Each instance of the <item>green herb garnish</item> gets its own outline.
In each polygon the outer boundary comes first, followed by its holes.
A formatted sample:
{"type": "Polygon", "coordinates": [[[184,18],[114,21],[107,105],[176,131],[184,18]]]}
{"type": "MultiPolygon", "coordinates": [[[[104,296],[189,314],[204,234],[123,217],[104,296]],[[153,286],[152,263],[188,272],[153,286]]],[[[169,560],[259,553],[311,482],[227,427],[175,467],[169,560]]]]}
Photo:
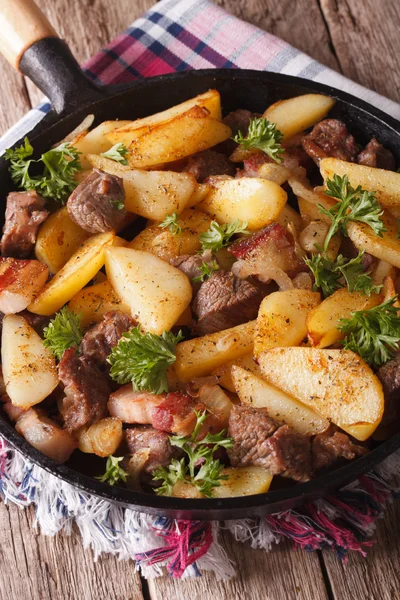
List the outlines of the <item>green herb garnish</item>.
{"type": "Polygon", "coordinates": [[[94,477],[101,482],[106,483],[113,486],[121,481],[126,482],[128,474],[119,464],[123,459],[125,457],[116,457],[109,455],[107,459],[105,475],[94,477]]]}
{"type": "Polygon", "coordinates": [[[206,263],[208,262],[203,261],[201,267],[200,265],[200,269],[201,275],[197,276],[192,279],[193,282],[203,282],[210,277],[214,272],[218,271],[220,267],[219,266],[215,260],[210,264],[206,263]]]}
{"type": "Polygon", "coordinates": [[[248,223],[236,220],[231,223],[221,225],[216,221],[212,221],[208,230],[200,235],[200,241],[202,245],[202,251],[209,249],[215,252],[222,248],[227,246],[231,243],[231,239],[233,235],[241,233],[242,234],[248,234],[247,227],[248,223]]]}
{"type": "Polygon", "coordinates": [[[276,124],[272,123],[267,118],[254,118],[250,120],[247,136],[245,138],[240,130],[232,139],[246,149],[256,148],[261,150],[265,153],[272,159],[278,163],[282,162],[282,154],[284,153],[284,149],[280,143],[284,135],[276,128],[276,124]]]}
{"type": "Polygon", "coordinates": [[[66,349],[79,346],[83,337],[83,333],[80,324],[80,316],[71,311],[66,306],[57,312],[55,316],[50,322],[48,326],[44,328],[43,332],[44,336],[44,345],[51,350],[57,359],[60,361],[66,349]]]}
{"type": "Polygon", "coordinates": [[[320,212],[329,217],[332,222],[324,242],[324,250],[326,251],[329,245],[331,239],[339,230],[347,236],[347,224],[351,221],[361,222],[367,224],[377,235],[381,236],[386,229],[381,218],[383,212],[375,197],[375,192],[370,192],[363,190],[360,185],[356,188],[351,187],[347,174],[342,177],[335,174],[332,180],[327,179],[325,194],[340,201],[328,210],[321,205],[318,205],[320,212]]]}
{"type": "Polygon", "coordinates": [[[344,287],[348,287],[349,292],[359,292],[369,296],[373,293],[379,293],[382,286],[378,286],[374,285],[370,274],[365,271],[362,264],[363,251],[359,252],[358,256],[352,259],[348,259],[339,254],[335,260],[331,260],[320,248],[321,254],[314,254],[310,259],[306,258],[305,262],[314,275],[315,282],[313,288],[315,292],[321,289],[324,299],[337,290],[344,287]]]}
{"type": "Polygon", "coordinates": [[[182,228],[180,224],[178,223],[179,217],[178,213],[176,212],[175,212],[167,216],[164,219],[159,225],[160,228],[168,228],[170,232],[174,235],[180,235],[182,232],[182,228]]]}
{"type": "Polygon", "coordinates": [[[201,494],[211,498],[213,488],[220,486],[222,480],[227,480],[228,476],[222,474],[223,464],[213,457],[215,451],[222,447],[228,449],[232,447],[234,441],[226,435],[226,430],[221,431],[217,434],[208,434],[201,440],[197,439],[201,427],[208,415],[206,411],[200,413],[195,411],[197,420],[193,433],[189,436],[169,436],[170,444],[183,450],[187,458],[173,459],[168,467],[158,467],[153,474],[153,480],[162,482],[161,486],[156,489],[158,495],[172,496],[174,485],[179,481],[184,481],[194,485],[201,494]]]}
{"type": "Polygon", "coordinates": [[[118,143],[113,146],[109,150],[99,155],[101,156],[119,163],[123,165],[128,165],[128,161],[126,157],[128,153],[128,149],[126,147],[123,143],[118,143]]]}
{"type": "Polygon", "coordinates": [[[165,332],[160,336],[150,333],[142,333],[139,326],[124,334],[107,359],[111,366],[110,374],[113,379],[122,385],[132,381],[133,388],[138,391],[147,391],[154,394],[160,394],[168,391],[167,368],[176,361],[175,347],[183,338],[181,331],[176,335],[170,332],[165,332]]]}
{"type": "Polygon", "coordinates": [[[383,302],[379,305],[365,310],[352,312],[350,319],[340,319],[338,329],[347,335],[343,343],[345,348],[356,352],[363,359],[373,367],[377,367],[392,358],[399,349],[400,335],[400,317],[398,314],[398,308],[393,305],[397,299],[397,295],[392,298],[383,302]]]}

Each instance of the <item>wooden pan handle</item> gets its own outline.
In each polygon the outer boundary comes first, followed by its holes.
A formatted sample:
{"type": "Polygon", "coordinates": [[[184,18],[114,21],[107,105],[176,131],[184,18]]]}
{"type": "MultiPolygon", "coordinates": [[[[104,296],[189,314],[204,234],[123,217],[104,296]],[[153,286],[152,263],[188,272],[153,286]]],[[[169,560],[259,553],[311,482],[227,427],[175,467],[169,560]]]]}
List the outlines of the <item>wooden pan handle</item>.
{"type": "Polygon", "coordinates": [[[53,37],[58,37],[53,28],[33,0],[0,0],[0,52],[8,61],[12,66],[18,70],[20,61],[25,51],[34,43],[44,38],[53,37]]]}

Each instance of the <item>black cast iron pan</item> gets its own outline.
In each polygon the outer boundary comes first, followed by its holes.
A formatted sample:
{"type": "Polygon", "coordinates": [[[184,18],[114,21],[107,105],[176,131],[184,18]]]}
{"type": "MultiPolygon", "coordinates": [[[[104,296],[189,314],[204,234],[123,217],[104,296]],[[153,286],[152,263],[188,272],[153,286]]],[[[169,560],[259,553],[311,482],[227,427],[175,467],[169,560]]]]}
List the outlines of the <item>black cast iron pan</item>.
{"type": "MultiPolygon", "coordinates": [[[[209,70],[191,71],[141,80],[124,87],[96,87],[82,72],[65,43],[57,37],[51,27],[30,0],[0,0],[0,18],[7,19],[7,34],[0,43],[0,50],[51,99],[53,109],[28,135],[38,155],[61,139],[80,123],[87,114],[94,113],[97,122],[109,119],[133,119],[160,111],[212,88],[218,89],[221,94],[224,113],[242,107],[259,113],[274,101],[311,92],[323,93],[338,99],[332,115],[342,118],[356,138],[365,144],[373,135],[393,152],[400,165],[400,123],[372,106],[348,94],[330,87],[294,77],[266,72],[230,70],[209,70]]],[[[387,456],[400,447],[400,433],[378,445],[367,455],[310,482],[270,491],[266,494],[240,498],[196,500],[160,497],[102,484],[88,474],[99,465],[86,465],[85,455],[73,456],[67,464],[60,466],[31,447],[6,420],[0,417],[0,434],[26,457],[54,475],[93,495],[143,511],[184,519],[233,519],[257,516],[292,508],[324,496],[357,478],[372,469],[387,456]]],[[[6,196],[12,185],[4,159],[0,159],[0,198],[4,209],[6,196]]]]}

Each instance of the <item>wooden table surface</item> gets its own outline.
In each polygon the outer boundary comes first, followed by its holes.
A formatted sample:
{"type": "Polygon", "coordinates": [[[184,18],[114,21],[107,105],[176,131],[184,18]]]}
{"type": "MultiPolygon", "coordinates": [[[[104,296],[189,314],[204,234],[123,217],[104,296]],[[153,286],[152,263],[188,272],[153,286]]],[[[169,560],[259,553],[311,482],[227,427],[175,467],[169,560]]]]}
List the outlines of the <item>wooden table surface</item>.
{"type": "MultiPolygon", "coordinates": [[[[69,537],[61,533],[53,538],[45,538],[32,528],[35,511],[0,505],[0,600],[139,600],[143,599],[184,600],[390,600],[400,600],[400,501],[387,511],[385,519],[378,524],[376,535],[377,543],[365,559],[358,555],[351,554],[345,566],[330,551],[313,553],[291,551],[288,544],[282,543],[269,553],[234,542],[227,536],[222,540],[237,566],[237,577],[229,582],[217,582],[214,576],[208,575],[195,580],[175,581],[168,577],[146,582],[135,572],[132,563],[121,562],[108,555],[95,563],[91,552],[82,550],[79,534],[74,533],[69,537]]],[[[281,37],[322,62],[367,86],[400,102],[400,81],[398,67],[400,52],[400,0],[217,0],[218,4],[235,14],[281,37]]],[[[152,0],[36,0],[61,35],[65,38],[80,62],[88,58],[153,4],[152,0]]],[[[0,133],[2,133],[39,100],[40,94],[31,83],[16,74],[0,59],[2,82],[0,89],[0,133]]]]}

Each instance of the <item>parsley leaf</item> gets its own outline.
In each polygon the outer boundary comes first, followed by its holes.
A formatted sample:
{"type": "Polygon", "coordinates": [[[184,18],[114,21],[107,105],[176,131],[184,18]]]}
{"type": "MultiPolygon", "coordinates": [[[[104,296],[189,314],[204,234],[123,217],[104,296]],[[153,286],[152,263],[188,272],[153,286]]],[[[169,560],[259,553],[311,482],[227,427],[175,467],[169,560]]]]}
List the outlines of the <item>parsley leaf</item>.
{"type": "Polygon", "coordinates": [[[45,198],[65,203],[69,196],[78,184],[75,178],[76,173],[82,169],[79,158],[80,152],[68,143],[64,143],[54,148],[43,154],[39,160],[34,160],[29,158],[33,153],[33,149],[28,139],[29,138],[25,138],[24,145],[14,150],[10,149],[6,150],[6,159],[10,161],[10,165],[9,169],[13,182],[20,188],[28,190],[35,190],[45,198]],[[30,166],[34,163],[43,163],[44,167],[43,174],[31,176],[29,172],[30,166]]]}
{"type": "Polygon", "coordinates": [[[381,236],[386,229],[381,219],[383,212],[375,197],[375,192],[370,192],[363,190],[359,185],[356,189],[351,186],[347,175],[341,177],[334,173],[333,180],[328,179],[326,183],[327,190],[324,192],[327,195],[340,201],[328,210],[319,203],[318,207],[321,213],[333,220],[324,242],[324,250],[326,251],[333,235],[340,231],[347,236],[347,225],[349,221],[357,221],[367,224],[377,235],[381,236]]]}
{"type": "Polygon", "coordinates": [[[246,149],[256,148],[261,150],[265,153],[272,159],[278,163],[282,161],[282,154],[284,153],[284,149],[280,143],[284,135],[276,128],[276,124],[272,123],[267,118],[254,118],[250,120],[247,136],[245,138],[240,130],[237,135],[232,138],[235,142],[241,145],[246,149]]]}
{"type": "Polygon", "coordinates": [[[159,225],[160,228],[168,228],[170,232],[174,235],[180,235],[182,232],[182,228],[180,224],[178,222],[179,216],[177,212],[167,215],[164,219],[159,225]]]}
{"type": "Polygon", "coordinates": [[[310,258],[305,259],[306,264],[312,272],[315,280],[314,291],[321,289],[324,299],[337,290],[347,285],[349,292],[358,292],[363,293],[369,296],[373,293],[378,293],[382,286],[375,286],[369,274],[365,272],[362,263],[363,251],[359,252],[358,256],[352,259],[348,259],[339,254],[333,262],[322,250],[320,254],[315,254],[310,258]]]}
{"type": "Polygon", "coordinates": [[[95,477],[101,482],[106,483],[113,486],[121,481],[126,482],[128,474],[119,464],[123,459],[125,457],[116,457],[109,455],[107,459],[106,468],[104,475],[95,477]]]}
{"type": "Polygon", "coordinates": [[[226,436],[225,429],[217,434],[208,433],[201,441],[197,439],[201,427],[208,416],[206,410],[201,413],[195,411],[197,421],[193,433],[189,436],[169,436],[170,444],[183,450],[187,457],[187,464],[184,458],[180,460],[172,459],[169,467],[158,467],[153,474],[153,480],[162,482],[161,486],[156,489],[157,494],[171,496],[173,492],[174,485],[179,481],[185,481],[194,485],[201,494],[211,498],[213,488],[220,486],[222,480],[227,480],[227,476],[222,474],[223,464],[213,457],[215,451],[221,447],[228,449],[232,447],[233,443],[232,439],[226,436]]]}
{"type": "Polygon", "coordinates": [[[109,150],[99,155],[101,156],[119,163],[123,165],[128,165],[128,161],[126,157],[128,153],[128,149],[126,147],[123,143],[118,143],[113,146],[109,150]]]}
{"type": "Polygon", "coordinates": [[[395,352],[399,350],[400,334],[400,317],[398,313],[398,308],[394,306],[397,296],[395,296],[376,306],[365,310],[352,312],[350,319],[340,319],[338,329],[347,335],[343,343],[345,348],[356,352],[363,359],[373,367],[377,367],[385,362],[394,356],[395,352]]]}
{"type": "Polygon", "coordinates": [[[224,247],[228,246],[231,242],[232,236],[239,233],[248,234],[247,227],[248,223],[236,220],[229,224],[219,225],[217,221],[212,221],[208,230],[200,235],[200,241],[202,245],[202,251],[210,249],[215,252],[224,247]]]}
{"type": "Polygon", "coordinates": [[[156,394],[168,391],[167,368],[176,361],[175,345],[183,339],[182,331],[175,335],[170,332],[165,332],[160,336],[150,333],[142,333],[139,326],[124,334],[112,351],[107,360],[111,365],[110,376],[116,381],[121,384],[132,382],[134,390],[145,391],[156,394]]]}
{"type": "Polygon", "coordinates": [[[203,261],[201,267],[200,265],[200,269],[201,275],[193,278],[192,281],[195,282],[204,282],[206,278],[209,278],[215,272],[219,270],[219,266],[217,262],[215,260],[210,264],[206,263],[208,262],[203,261]]]}
{"type": "Polygon", "coordinates": [[[72,347],[78,347],[83,337],[83,333],[80,324],[80,316],[71,311],[66,306],[57,312],[55,316],[50,322],[48,326],[44,328],[43,332],[44,336],[44,346],[50,349],[57,359],[61,360],[65,350],[72,347]]]}

